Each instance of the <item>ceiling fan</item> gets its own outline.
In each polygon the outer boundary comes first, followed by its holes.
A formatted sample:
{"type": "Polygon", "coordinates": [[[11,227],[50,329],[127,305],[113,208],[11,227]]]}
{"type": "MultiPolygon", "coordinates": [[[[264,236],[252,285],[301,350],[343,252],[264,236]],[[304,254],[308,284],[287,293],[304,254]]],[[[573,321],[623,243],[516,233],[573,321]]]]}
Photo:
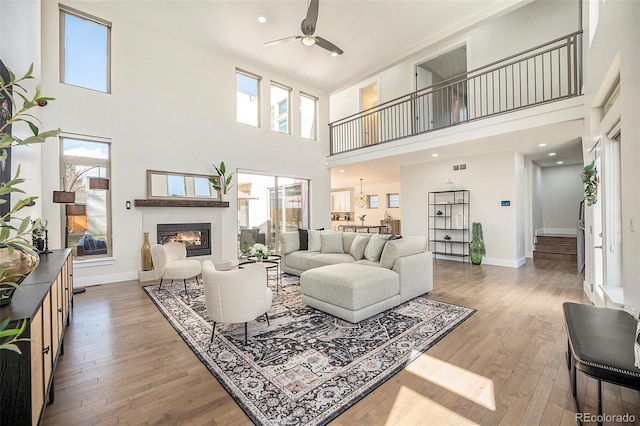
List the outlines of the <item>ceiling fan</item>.
{"type": "Polygon", "coordinates": [[[316,24],[318,16],[319,0],[310,0],[306,16],[301,23],[301,28],[303,35],[293,36],[275,40],[265,43],[264,46],[269,46],[283,43],[295,40],[301,40],[301,43],[306,46],[311,46],[316,45],[330,51],[334,56],[343,54],[343,50],[327,40],[318,36],[313,36],[316,28],[316,24]]]}

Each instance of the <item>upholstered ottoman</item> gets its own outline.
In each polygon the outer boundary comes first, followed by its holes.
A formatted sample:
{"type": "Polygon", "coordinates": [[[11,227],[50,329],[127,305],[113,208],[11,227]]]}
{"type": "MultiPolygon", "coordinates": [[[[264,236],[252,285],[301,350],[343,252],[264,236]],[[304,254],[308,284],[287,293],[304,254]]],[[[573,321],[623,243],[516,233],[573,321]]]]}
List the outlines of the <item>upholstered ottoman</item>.
{"type": "Polygon", "coordinates": [[[356,323],[395,306],[400,303],[399,287],[399,274],[387,268],[351,263],[329,265],[307,270],[301,274],[300,281],[302,300],[305,304],[350,322],[356,323]]]}

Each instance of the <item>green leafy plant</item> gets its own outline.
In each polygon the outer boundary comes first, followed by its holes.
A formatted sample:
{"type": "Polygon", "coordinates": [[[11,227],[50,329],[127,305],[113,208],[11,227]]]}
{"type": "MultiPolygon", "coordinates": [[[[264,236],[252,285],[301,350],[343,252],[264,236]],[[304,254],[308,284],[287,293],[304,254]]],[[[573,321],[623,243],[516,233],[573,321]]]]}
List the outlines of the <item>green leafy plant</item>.
{"type": "Polygon", "coordinates": [[[217,176],[210,176],[208,179],[212,186],[216,191],[220,191],[224,194],[227,194],[228,190],[233,187],[232,179],[233,179],[234,172],[233,172],[226,176],[226,167],[224,162],[222,161],[219,166],[213,165],[214,168],[218,174],[217,176]]]}
{"type": "Polygon", "coordinates": [[[597,203],[597,199],[599,180],[597,168],[594,160],[591,163],[583,168],[581,175],[582,182],[584,183],[584,198],[588,206],[593,205],[597,203]]]}
{"type": "MultiPolygon", "coordinates": [[[[13,147],[45,142],[47,138],[54,137],[60,133],[60,129],[45,131],[40,131],[41,122],[30,110],[36,107],[43,107],[55,98],[41,96],[40,87],[36,87],[34,95],[30,95],[23,85],[27,81],[33,79],[33,63],[22,77],[17,77],[12,71],[8,70],[9,78],[7,82],[0,78],[0,146],[0,161],[6,160],[8,156],[8,149],[13,147]],[[25,138],[18,137],[12,130],[25,124],[29,129],[31,134],[25,138]],[[21,104],[18,110],[18,100],[21,104]]],[[[30,241],[34,231],[40,229],[42,225],[40,218],[32,221],[30,217],[19,218],[14,215],[22,209],[33,204],[38,197],[34,196],[27,196],[18,200],[10,207],[8,212],[0,217],[0,248],[6,248],[10,253],[14,250],[23,248],[32,249],[30,241]]],[[[15,343],[29,340],[20,338],[26,327],[26,321],[22,321],[21,325],[17,328],[7,328],[10,322],[8,318],[0,322],[0,348],[21,353],[15,343]]],[[[12,194],[26,194],[18,187],[26,180],[20,177],[20,166],[18,165],[15,176],[7,182],[0,186],[0,195],[12,194]]],[[[8,273],[4,266],[0,264],[0,284],[19,288],[16,283],[24,276],[18,274],[8,273]]],[[[5,199],[0,199],[0,204],[7,203],[5,199]]]]}

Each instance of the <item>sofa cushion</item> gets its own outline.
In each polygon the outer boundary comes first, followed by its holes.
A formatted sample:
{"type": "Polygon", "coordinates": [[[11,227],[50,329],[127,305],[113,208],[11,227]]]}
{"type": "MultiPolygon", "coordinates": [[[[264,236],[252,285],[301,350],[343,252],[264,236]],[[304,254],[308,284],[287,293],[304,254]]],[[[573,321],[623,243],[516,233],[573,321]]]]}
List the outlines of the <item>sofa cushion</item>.
{"type": "Polygon", "coordinates": [[[308,250],[308,233],[307,229],[298,229],[299,239],[299,250],[308,250]]]}
{"type": "Polygon", "coordinates": [[[309,229],[308,232],[308,250],[311,251],[316,252],[320,252],[321,248],[321,232],[317,230],[313,230],[309,229]]]}
{"type": "Polygon", "coordinates": [[[342,254],[344,253],[343,244],[343,239],[342,232],[324,232],[320,234],[321,240],[321,253],[335,253],[342,254]]]}
{"type": "Polygon", "coordinates": [[[365,248],[364,255],[365,258],[370,261],[379,261],[382,252],[389,235],[373,234],[370,238],[365,248]]]}
{"type": "Polygon", "coordinates": [[[379,267],[380,265],[378,261],[370,261],[365,258],[364,258],[353,263],[356,263],[354,264],[365,265],[375,267],[379,267]]]}
{"type": "Polygon", "coordinates": [[[298,232],[282,232],[280,235],[280,241],[282,249],[282,254],[286,255],[293,252],[300,250],[300,245],[299,236],[298,232]]]}
{"type": "Polygon", "coordinates": [[[395,272],[385,269],[353,264],[336,264],[305,271],[301,276],[301,294],[350,310],[358,310],[399,294],[399,276],[395,272]]]}
{"type": "Polygon", "coordinates": [[[329,253],[319,253],[309,258],[309,268],[317,268],[323,266],[336,264],[341,263],[353,263],[354,259],[351,255],[347,254],[329,253]]]}
{"type": "Polygon", "coordinates": [[[290,268],[304,271],[311,268],[310,263],[310,259],[315,256],[319,255],[319,252],[303,251],[298,250],[298,251],[293,252],[286,255],[285,260],[286,266],[290,268]]]}
{"type": "Polygon", "coordinates": [[[349,252],[352,255],[356,261],[363,259],[365,249],[369,241],[370,235],[356,235],[351,245],[349,252]]]}
{"type": "Polygon", "coordinates": [[[392,269],[395,261],[399,257],[411,255],[420,253],[424,251],[427,240],[425,236],[409,236],[404,238],[390,241],[387,241],[383,249],[380,259],[380,267],[392,269]]]}
{"type": "Polygon", "coordinates": [[[350,253],[350,248],[352,243],[354,239],[358,234],[354,232],[344,232],[342,233],[343,237],[343,252],[346,253],[350,253]]]}

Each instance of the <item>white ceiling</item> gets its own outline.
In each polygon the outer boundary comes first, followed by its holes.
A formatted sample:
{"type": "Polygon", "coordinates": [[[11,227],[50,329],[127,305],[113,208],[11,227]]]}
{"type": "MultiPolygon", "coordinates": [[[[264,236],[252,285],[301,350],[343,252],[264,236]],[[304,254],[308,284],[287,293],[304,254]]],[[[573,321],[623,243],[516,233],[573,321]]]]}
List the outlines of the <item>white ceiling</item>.
{"type": "Polygon", "coordinates": [[[504,12],[531,0],[378,0],[372,1],[320,0],[315,35],[328,40],[344,50],[344,55],[332,57],[328,51],[317,46],[305,47],[298,40],[272,46],[264,46],[265,42],[301,34],[300,24],[307,12],[307,0],[272,1],[216,0],[93,0],[87,2],[94,4],[117,2],[118,6],[107,19],[124,19],[144,27],[253,63],[316,86],[328,92],[391,64],[422,48],[492,15],[504,12]],[[265,23],[258,22],[259,15],[267,18],[265,23]]]}

